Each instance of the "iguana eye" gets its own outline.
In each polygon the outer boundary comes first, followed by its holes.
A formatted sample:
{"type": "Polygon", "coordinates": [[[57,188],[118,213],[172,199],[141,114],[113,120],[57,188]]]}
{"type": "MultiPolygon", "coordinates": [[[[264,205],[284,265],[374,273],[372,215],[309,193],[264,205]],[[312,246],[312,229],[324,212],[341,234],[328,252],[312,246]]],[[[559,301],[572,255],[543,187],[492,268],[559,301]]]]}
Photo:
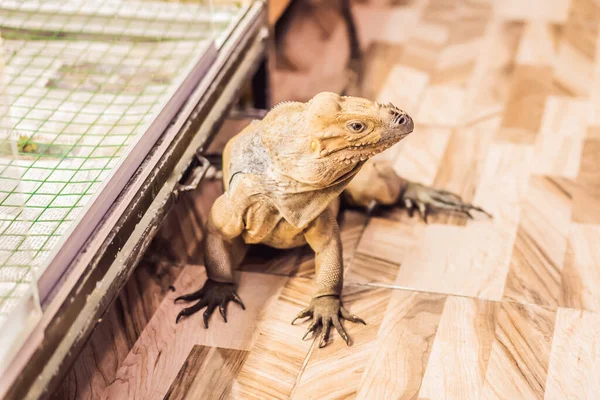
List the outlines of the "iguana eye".
{"type": "Polygon", "coordinates": [[[351,131],[355,133],[359,133],[365,130],[366,126],[363,122],[357,121],[352,121],[347,124],[347,128],[351,131]]]}

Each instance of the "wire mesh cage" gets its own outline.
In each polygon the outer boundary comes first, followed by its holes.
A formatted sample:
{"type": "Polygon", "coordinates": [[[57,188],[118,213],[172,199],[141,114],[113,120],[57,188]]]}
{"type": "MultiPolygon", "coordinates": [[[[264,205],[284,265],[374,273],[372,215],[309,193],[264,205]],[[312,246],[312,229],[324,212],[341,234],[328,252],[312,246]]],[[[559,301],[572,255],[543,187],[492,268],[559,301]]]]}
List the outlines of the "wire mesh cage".
{"type": "Polygon", "coordinates": [[[206,49],[206,43],[224,34],[244,6],[239,2],[215,3],[207,1],[190,3],[112,0],[24,1],[0,0],[0,102],[0,325],[26,292],[35,289],[33,283],[44,270],[50,253],[59,246],[64,235],[80,217],[89,201],[100,189],[124,157],[175,91],[181,80],[206,49]]]}

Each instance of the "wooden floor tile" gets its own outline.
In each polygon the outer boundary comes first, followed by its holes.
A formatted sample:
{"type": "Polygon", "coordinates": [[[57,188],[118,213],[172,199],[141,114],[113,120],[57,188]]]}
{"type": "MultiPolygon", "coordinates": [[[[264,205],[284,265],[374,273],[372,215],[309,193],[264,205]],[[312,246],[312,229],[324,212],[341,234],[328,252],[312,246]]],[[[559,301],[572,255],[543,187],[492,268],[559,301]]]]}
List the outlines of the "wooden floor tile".
{"type": "Polygon", "coordinates": [[[408,41],[402,45],[404,49],[400,63],[404,66],[420,71],[430,76],[434,73],[439,58],[440,52],[447,40],[448,36],[448,28],[442,25],[421,20],[413,29],[410,34],[408,41]]]}
{"type": "Polygon", "coordinates": [[[450,85],[463,88],[469,80],[481,53],[482,47],[485,42],[484,38],[492,13],[492,3],[487,1],[471,2],[461,2],[456,2],[455,16],[448,23],[448,39],[444,46],[439,53],[431,81],[435,85],[450,85]]]}
{"type": "Polygon", "coordinates": [[[386,83],[386,78],[396,64],[400,63],[403,55],[404,46],[399,44],[393,44],[385,42],[376,42],[371,44],[365,53],[364,77],[362,81],[361,96],[368,98],[375,98],[386,83]]]}
{"type": "Polygon", "coordinates": [[[343,253],[343,258],[345,269],[350,265],[354,256],[357,247],[363,234],[369,219],[365,211],[363,210],[344,210],[339,222],[341,234],[343,253]]]}
{"type": "Polygon", "coordinates": [[[463,6],[463,2],[455,0],[440,0],[433,2],[428,2],[424,8],[422,17],[424,21],[435,22],[441,24],[451,25],[460,15],[461,6],[463,6]]]}
{"type": "Polygon", "coordinates": [[[547,97],[552,94],[552,80],[553,72],[550,66],[517,66],[513,74],[510,92],[502,120],[501,128],[498,132],[497,139],[503,141],[522,143],[534,143],[542,122],[547,97]]]}
{"type": "Polygon", "coordinates": [[[525,65],[543,67],[543,66],[552,67],[556,54],[558,37],[560,33],[560,29],[558,25],[547,23],[543,21],[534,20],[527,23],[520,42],[515,63],[525,65]]]}
{"type": "Polygon", "coordinates": [[[441,127],[454,127],[459,123],[463,115],[463,106],[465,94],[465,90],[456,86],[446,85],[429,86],[424,92],[416,119],[420,124],[441,127]]]}
{"type": "Polygon", "coordinates": [[[481,300],[455,297],[448,297],[446,301],[419,393],[418,398],[437,399],[478,399],[482,390],[494,337],[496,303],[481,300]]]}
{"type": "Polygon", "coordinates": [[[574,224],[570,228],[564,266],[562,273],[562,287],[560,303],[561,306],[587,310],[600,311],[600,270],[598,267],[600,264],[600,226],[590,226],[574,224]]]}
{"type": "MultiPolygon", "coordinates": [[[[437,188],[447,190],[460,195],[464,201],[472,202],[474,197],[476,188],[479,182],[483,161],[482,154],[486,154],[491,143],[492,137],[500,121],[498,118],[490,118],[467,127],[455,129],[450,136],[434,180],[430,183],[437,188]]],[[[439,216],[432,216],[432,222],[459,225],[465,225],[466,221],[463,215],[455,215],[447,213],[440,213],[439,216]]]]}
{"type": "Polygon", "coordinates": [[[486,226],[470,228],[440,225],[431,225],[426,228],[421,240],[415,247],[414,251],[409,254],[400,269],[395,283],[398,287],[415,290],[484,298],[492,300],[497,300],[501,298],[508,268],[508,259],[512,242],[508,236],[504,239],[505,233],[486,226]]]}
{"type": "Polygon", "coordinates": [[[546,383],[553,334],[556,316],[556,310],[532,305],[504,302],[497,305],[496,318],[495,339],[486,372],[486,376],[481,399],[543,399],[546,383]]]}
{"type": "Polygon", "coordinates": [[[596,51],[600,11],[600,7],[594,0],[571,0],[572,4],[559,41],[554,67],[555,78],[560,85],[575,95],[585,97],[589,96],[591,87],[589,83],[594,77],[596,51]]]}
{"type": "Polygon", "coordinates": [[[352,260],[351,264],[346,269],[345,282],[352,283],[359,283],[364,284],[368,283],[391,284],[395,283],[400,266],[398,264],[366,255],[358,253],[352,260]]]}
{"type": "Polygon", "coordinates": [[[600,335],[600,314],[591,312],[567,309],[559,309],[557,315],[545,393],[545,399],[551,400],[568,399],[595,399],[600,391],[600,335]]]}
{"type": "Polygon", "coordinates": [[[391,102],[405,111],[409,114],[414,114],[416,113],[420,97],[427,86],[429,81],[429,75],[425,73],[412,68],[401,65],[396,65],[392,70],[388,76],[386,83],[375,99],[377,101],[384,104],[391,102]],[[400,82],[403,84],[398,84],[400,82]]]}
{"type": "Polygon", "coordinates": [[[351,347],[347,346],[337,332],[331,332],[328,346],[321,348],[315,343],[294,389],[292,398],[301,400],[310,398],[327,399],[355,398],[363,374],[371,358],[378,353],[375,343],[382,321],[389,311],[388,306],[392,293],[390,289],[368,287],[362,286],[347,286],[344,290],[343,301],[349,311],[365,319],[368,325],[356,324],[346,321],[342,323],[351,339],[351,347]],[[332,382],[338,382],[343,384],[332,384],[332,382]]]}
{"type": "Polygon", "coordinates": [[[103,398],[116,399],[126,398],[133,399],[145,399],[166,393],[194,345],[198,345],[243,350],[249,349],[259,334],[257,328],[261,320],[261,315],[277,297],[287,278],[269,274],[241,273],[238,293],[247,306],[245,311],[233,304],[228,307],[228,323],[224,323],[218,313],[213,314],[209,322],[209,330],[203,327],[202,313],[198,313],[175,323],[175,318],[182,306],[176,306],[172,303],[176,297],[201,287],[205,279],[204,267],[188,265],[175,284],[177,291],[169,294],[142,333],[129,354],[117,372],[115,380],[104,391],[103,398]]]}
{"type": "Polygon", "coordinates": [[[401,44],[407,41],[413,29],[419,20],[420,10],[410,7],[399,7],[379,6],[375,4],[371,5],[364,5],[358,4],[353,7],[353,14],[357,16],[356,21],[359,40],[365,51],[373,42],[381,42],[397,44],[401,44]],[[403,24],[408,29],[398,30],[397,27],[399,23],[403,24]]]}
{"type": "Polygon", "coordinates": [[[451,130],[444,128],[436,128],[417,126],[412,134],[403,141],[401,149],[397,152],[394,148],[388,149],[392,152],[391,156],[395,157],[394,162],[394,169],[398,175],[406,179],[428,185],[433,184],[435,178],[449,141],[451,136],[451,130]]]}
{"type": "Polygon", "coordinates": [[[381,218],[371,218],[369,221],[356,250],[356,254],[364,255],[364,256],[381,260],[390,263],[398,265],[403,263],[406,259],[407,255],[414,249],[423,228],[417,221],[413,221],[413,225],[381,218]]]}
{"type": "Polygon", "coordinates": [[[307,306],[310,301],[314,288],[312,280],[304,278],[290,278],[284,286],[280,296],[273,304],[260,327],[260,333],[246,361],[232,387],[232,397],[237,398],[246,398],[263,399],[267,398],[286,399],[290,396],[311,346],[311,342],[301,340],[307,325],[298,323],[291,325],[292,319],[307,306]]]}
{"type": "Polygon", "coordinates": [[[494,2],[495,10],[495,14],[500,18],[522,20],[539,20],[548,22],[563,23],[567,20],[571,4],[571,0],[534,0],[524,3],[519,0],[502,0],[504,1],[494,2]]]}
{"type": "Polygon", "coordinates": [[[484,298],[497,301],[502,297],[511,254],[516,234],[520,212],[520,200],[524,193],[528,176],[526,172],[531,153],[527,146],[509,145],[493,145],[482,168],[480,183],[473,201],[491,213],[495,218],[469,222],[468,226],[462,227],[430,224],[425,229],[421,239],[405,259],[399,272],[396,283],[402,287],[418,290],[484,298]]]}
{"type": "Polygon", "coordinates": [[[520,222],[511,257],[511,262],[503,297],[506,300],[552,306],[558,306],[561,289],[561,272],[565,256],[567,237],[570,225],[571,205],[571,196],[561,179],[549,177],[532,176],[530,180],[528,189],[523,200],[520,222]]]}
{"type": "Polygon", "coordinates": [[[232,385],[247,357],[248,351],[217,348],[195,345],[192,349],[165,396],[163,400],[176,400],[214,398],[224,398],[230,394],[232,385]]]}
{"type": "Polygon", "coordinates": [[[597,127],[590,127],[584,140],[581,158],[581,162],[577,176],[575,180],[577,184],[581,189],[575,193],[573,201],[573,211],[572,218],[574,222],[590,224],[600,224],[600,183],[600,159],[598,155],[600,151],[600,129],[597,127]]]}
{"type": "Polygon", "coordinates": [[[362,399],[382,399],[387,398],[410,399],[417,398],[429,359],[430,352],[435,339],[445,301],[445,296],[433,294],[395,290],[393,294],[383,323],[367,367],[361,380],[357,398],[362,399]]]}
{"type": "Polygon", "coordinates": [[[520,41],[524,31],[524,22],[506,22],[495,20],[489,23],[486,35],[481,47],[481,52],[475,66],[471,77],[468,83],[465,104],[465,123],[470,123],[496,115],[500,115],[508,98],[514,64],[520,41]]]}
{"type": "Polygon", "coordinates": [[[533,173],[541,175],[551,175],[575,179],[578,173],[583,145],[586,134],[589,114],[590,110],[588,102],[578,99],[573,99],[562,96],[552,96],[547,99],[541,128],[534,147],[534,159],[531,168],[533,173]]]}

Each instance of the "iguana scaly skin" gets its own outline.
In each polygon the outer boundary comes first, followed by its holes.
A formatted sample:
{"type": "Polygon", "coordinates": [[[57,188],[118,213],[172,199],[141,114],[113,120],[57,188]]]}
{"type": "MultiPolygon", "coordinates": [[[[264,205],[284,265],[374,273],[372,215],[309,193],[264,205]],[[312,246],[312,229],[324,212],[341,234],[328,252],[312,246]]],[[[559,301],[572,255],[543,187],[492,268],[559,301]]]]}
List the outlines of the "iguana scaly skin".
{"type": "Polygon", "coordinates": [[[342,319],[364,323],[362,319],[349,313],[342,305],[341,298],[343,283],[342,247],[336,218],[340,203],[340,196],[355,206],[370,207],[376,204],[405,206],[419,211],[424,219],[430,206],[469,214],[470,210],[482,210],[464,202],[456,195],[410,182],[399,177],[388,163],[368,159],[406,137],[414,129],[411,117],[391,104],[383,105],[362,98],[341,96],[326,92],[317,95],[307,103],[291,102],[277,105],[260,121],[254,121],[227,143],[223,155],[223,175],[225,192],[213,203],[207,223],[204,245],[205,263],[208,280],[199,291],[182,296],[175,300],[199,300],[196,304],[182,310],[176,319],[190,315],[205,307],[204,322],[207,329],[209,318],[217,307],[225,321],[227,303],[233,301],[244,307],[235,290],[233,273],[245,256],[248,245],[259,243],[285,249],[308,244],[315,252],[316,275],[314,296],[309,306],[294,319],[309,317],[313,319],[305,336],[321,327],[320,346],[325,346],[332,324],[347,343],[349,339],[341,323],[342,319]]]}

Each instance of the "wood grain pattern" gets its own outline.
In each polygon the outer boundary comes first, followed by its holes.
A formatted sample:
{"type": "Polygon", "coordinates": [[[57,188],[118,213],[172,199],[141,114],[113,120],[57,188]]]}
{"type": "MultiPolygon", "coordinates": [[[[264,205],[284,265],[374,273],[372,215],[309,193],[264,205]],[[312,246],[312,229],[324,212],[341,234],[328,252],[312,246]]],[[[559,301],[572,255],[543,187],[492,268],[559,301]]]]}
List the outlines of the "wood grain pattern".
{"type": "Polygon", "coordinates": [[[600,391],[600,349],[598,332],[600,332],[600,314],[583,311],[560,308],[557,313],[556,324],[546,386],[545,399],[551,400],[566,399],[595,399],[600,391]]]}
{"type": "Polygon", "coordinates": [[[499,2],[494,2],[495,9],[495,13],[498,17],[506,19],[525,20],[538,20],[550,22],[563,23],[567,20],[572,0],[534,0],[524,3],[518,0],[504,0],[499,2]]]}
{"type": "Polygon", "coordinates": [[[600,154],[600,128],[596,127],[590,127],[583,142],[583,147],[581,157],[581,162],[577,176],[575,181],[581,189],[574,194],[572,220],[577,223],[600,224],[600,193],[600,159],[597,154],[600,154]]]}
{"type": "MultiPolygon", "coordinates": [[[[165,252],[160,252],[152,257],[147,257],[134,271],[119,296],[96,327],[94,333],[85,345],[62,383],[51,397],[56,400],[79,399],[98,399],[101,394],[98,389],[106,387],[115,379],[117,372],[162,301],[169,291],[169,287],[181,273],[182,267],[165,259],[165,252]]],[[[176,243],[185,244],[184,238],[180,238],[176,243]]]]}
{"type": "Polygon", "coordinates": [[[552,68],[544,66],[517,66],[513,74],[513,78],[509,96],[499,132],[498,138],[501,140],[520,143],[534,143],[537,134],[540,129],[546,101],[547,97],[552,93],[552,68]]]}
{"type": "Polygon", "coordinates": [[[526,26],[521,39],[516,57],[516,63],[519,64],[534,66],[552,66],[556,55],[558,37],[560,33],[559,26],[536,20],[531,20],[526,26]]]}
{"type": "Polygon", "coordinates": [[[590,111],[589,103],[579,99],[573,99],[562,96],[552,96],[547,100],[540,132],[534,147],[534,161],[531,168],[533,173],[565,177],[574,179],[577,175],[581,161],[582,146],[585,139],[590,111]]]}
{"type": "Polygon", "coordinates": [[[370,45],[365,54],[364,76],[362,80],[361,95],[367,98],[375,98],[382,89],[385,83],[388,75],[396,64],[400,62],[402,58],[404,49],[404,45],[376,42],[370,45]]]}
{"type": "MultiPolygon", "coordinates": [[[[461,129],[457,129],[452,132],[442,159],[439,164],[435,178],[432,184],[437,187],[450,191],[459,195],[467,202],[473,201],[475,191],[479,181],[483,162],[482,154],[486,154],[491,143],[493,134],[500,121],[498,118],[490,118],[461,129]]],[[[435,223],[443,223],[461,226],[466,224],[464,216],[445,213],[440,213],[439,217],[435,214],[431,220],[435,223]]]]}
{"type": "Polygon", "coordinates": [[[488,118],[495,115],[501,115],[509,95],[512,73],[520,41],[524,31],[524,23],[515,21],[509,22],[494,20],[488,26],[481,48],[480,54],[468,83],[465,104],[465,123],[470,123],[488,118]]]}
{"type": "Polygon", "coordinates": [[[448,28],[438,24],[426,22],[421,20],[414,28],[410,34],[409,39],[403,45],[403,52],[399,64],[409,67],[424,73],[430,76],[434,73],[439,57],[440,52],[447,40],[448,36],[448,28]]]}
{"type": "Polygon", "coordinates": [[[388,76],[386,83],[374,100],[384,104],[390,102],[394,104],[402,104],[402,109],[410,114],[416,114],[418,103],[421,95],[427,86],[429,81],[429,75],[419,70],[401,65],[395,65],[388,76]],[[400,86],[396,82],[403,82],[400,86]]]}
{"type": "Polygon", "coordinates": [[[175,285],[178,291],[168,294],[117,372],[115,379],[105,390],[103,396],[110,399],[128,398],[133,399],[142,399],[165,395],[178,371],[194,345],[213,346],[241,350],[249,349],[258,335],[257,327],[261,320],[261,313],[268,309],[269,303],[275,300],[287,278],[265,274],[242,273],[238,293],[247,306],[245,311],[232,305],[228,309],[228,324],[224,323],[218,314],[214,314],[209,322],[211,329],[204,329],[201,312],[185,319],[185,323],[175,324],[175,318],[180,308],[173,305],[174,299],[179,295],[195,290],[202,285],[206,278],[204,268],[194,265],[189,265],[184,270],[175,285]]]}
{"type": "Polygon", "coordinates": [[[562,271],[562,287],[560,305],[578,309],[600,311],[600,292],[598,289],[600,282],[600,245],[600,227],[596,226],[589,226],[573,224],[569,232],[567,248],[564,267],[562,271]]]}
{"type": "Polygon", "coordinates": [[[393,151],[389,158],[394,157],[394,169],[398,174],[406,179],[428,185],[433,184],[435,178],[451,136],[451,130],[443,128],[416,127],[416,135],[412,135],[405,139],[402,144],[398,149],[389,149],[393,151]]]}
{"type": "Polygon", "coordinates": [[[504,302],[498,305],[496,315],[495,341],[493,345],[486,373],[486,378],[481,398],[486,399],[543,399],[544,395],[556,314],[556,310],[532,305],[504,302]]]}
{"type": "Polygon", "coordinates": [[[430,125],[438,127],[452,127],[458,124],[462,120],[465,95],[465,89],[452,85],[431,85],[424,91],[422,101],[415,119],[424,125],[430,125]]]}
{"type": "Polygon", "coordinates": [[[408,255],[399,272],[396,283],[402,287],[418,290],[484,298],[498,301],[502,296],[507,272],[509,268],[510,254],[515,238],[518,224],[519,210],[518,205],[525,189],[528,177],[522,173],[527,169],[531,154],[530,149],[516,145],[494,145],[489,152],[482,169],[482,177],[474,199],[475,204],[479,204],[494,215],[493,220],[485,219],[471,222],[465,227],[441,225],[430,225],[426,227],[420,241],[408,255]]]}
{"type": "Polygon", "coordinates": [[[496,307],[494,302],[450,296],[446,300],[444,309],[433,345],[418,398],[443,399],[478,399],[481,392],[494,338],[494,331],[496,307]]]}
{"type": "Polygon", "coordinates": [[[290,278],[282,289],[281,294],[274,303],[261,326],[259,335],[244,365],[234,383],[232,389],[232,397],[237,398],[253,398],[257,399],[272,398],[282,399],[289,398],[304,363],[305,358],[311,347],[311,342],[300,340],[306,329],[306,325],[297,324],[291,325],[291,320],[309,304],[313,288],[311,280],[304,278],[290,278]]]}
{"type": "Polygon", "coordinates": [[[393,284],[395,281],[400,267],[399,264],[394,263],[381,259],[375,258],[369,255],[365,255],[358,253],[353,259],[347,268],[344,278],[347,283],[355,283],[366,284],[370,283],[393,284]]]}
{"type": "Polygon", "coordinates": [[[433,22],[444,25],[451,25],[453,20],[457,17],[458,13],[458,6],[459,2],[455,0],[442,0],[434,2],[427,2],[423,10],[422,18],[424,21],[433,22]]]}
{"type": "Polygon", "coordinates": [[[557,82],[566,89],[579,96],[587,96],[591,93],[589,83],[594,77],[594,72],[599,20],[600,6],[592,0],[571,0],[572,2],[567,19],[564,24],[563,35],[559,41],[557,54],[554,65],[554,72],[557,82]]]}
{"type": "Polygon", "coordinates": [[[246,351],[200,346],[196,345],[192,349],[166,394],[163,400],[176,400],[214,398],[222,399],[230,394],[232,384],[247,356],[248,352],[246,351]]]}
{"type": "Polygon", "coordinates": [[[393,295],[368,365],[361,380],[357,398],[362,399],[384,398],[413,399],[417,397],[436,335],[446,298],[441,295],[403,291],[394,291],[393,295]]]}
{"type": "Polygon", "coordinates": [[[397,287],[415,290],[469,296],[496,300],[501,298],[509,260],[505,261],[508,242],[512,245],[512,241],[503,239],[503,233],[485,226],[466,230],[461,227],[438,225],[432,225],[427,227],[421,240],[407,258],[400,269],[396,282],[397,287]]]}
{"type": "Polygon", "coordinates": [[[389,4],[358,4],[353,7],[353,13],[356,19],[357,30],[359,37],[359,41],[364,51],[373,43],[383,43],[402,44],[406,42],[417,23],[419,19],[419,10],[412,7],[390,7],[389,4]],[[401,30],[397,29],[399,23],[408,28],[401,30]]]}
{"type": "Polygon", "coordinates": [[[561,272],[565,255],[567,238],[571,212],[571,195],[561,180],[556,178],[533,176],[530,180],[528,189],[524,197],[522,206],[521,219],[511,257],[511,263],[504,292],[503,299],[507,300],[553,306],[558,306],[561,288],[561,272]]]}
{"type": "MultiPolygon", "coordinates": [[[[457,87],[465,87],[469,80],[481,53],[487,27],[492,14],[492,4],[488,1],[466,2],[454,2],[455,6],[451,21],[441,22],[448,26],[448,40],[440,51],[431,81],[435,85],[449,85],[457,87]]],[[[431,3],[432,7],[438,4],[431,3]]]]}
{"type": "Polygon", "coordinates": [[[310,352],[293,393],[292,399],[325,398],[329,399],[354,398],[358,390],[359,384],[370,359],[378,351],[375,346],[375,340],[378,336],[381,324],[385,316],[393,312],[387,308],[392,292],[388,289],[352,285],[345,288],[343,300],[349,311],[364,318],[368,326],[352,323],[347,321],[343,323],[346,330],[352,341],[349,348],[336,331],[332,332],[329,339],[331,343],[327,347],[320,349],[315,343],[310,352]],[[333,386],[332,382],[344,382],[333,386]]]}
{"type": "Polygon", "coordinates": [[[375,217],[370,219],[357,247],[356,254],[360,254],[394,264],[401,264],[406,260],[406,256],[414,249],[421,231],[424,227],[418,226],[414,227],[410,224],[375,217]]]}

